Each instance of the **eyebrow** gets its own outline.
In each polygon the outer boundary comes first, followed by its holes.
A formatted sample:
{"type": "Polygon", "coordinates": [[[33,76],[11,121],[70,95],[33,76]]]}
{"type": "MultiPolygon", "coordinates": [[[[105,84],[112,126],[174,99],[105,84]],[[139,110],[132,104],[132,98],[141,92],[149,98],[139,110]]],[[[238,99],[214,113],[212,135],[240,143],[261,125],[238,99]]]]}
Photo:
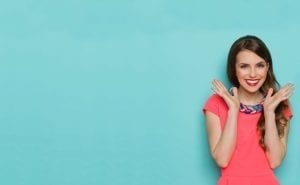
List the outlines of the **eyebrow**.
{"type": "MultiPolygon", "coordinates": [[[[255,64],[266,64],[268,62],[264,61],[261,61],[257,63],[255,64]]],[[[245,63],[241,62],[237,64],[241,65],[249,65],[249,63],[245,63]]]]}

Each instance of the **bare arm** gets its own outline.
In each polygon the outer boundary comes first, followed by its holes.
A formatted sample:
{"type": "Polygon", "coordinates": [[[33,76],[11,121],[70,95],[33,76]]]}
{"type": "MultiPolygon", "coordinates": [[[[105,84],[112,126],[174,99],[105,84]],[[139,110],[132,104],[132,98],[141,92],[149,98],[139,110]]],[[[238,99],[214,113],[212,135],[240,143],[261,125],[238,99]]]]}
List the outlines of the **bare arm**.
{"type": "Polygon", "coordinates": [[[287,144],[289,129],[289,122],[287,125],[284,130],[284,136],[281,138],[279,137],[275,119],[275,109],[281,101],[283,101],[287,99],[291,96],[294,89],[294,85],[290,84],[285,85],[285,86],[272,96],[273,90],[274,89],[269,90],[264,103],[265,128],[265,134],[264,138],[266,147],[266,155],[268,159],[271,168],[275,168],[279,166],[284,158],[286,153],[287,148],[287,144]]]}
{"type": "Polygon", "coordinates": [[[233,96],[229,94],[227,90],[221,82],[215,79],[212,84],[213,91],[215,92],[223,98],[228,106],[229,107],[227,119],[223,132],[222,133],[220,121],[218,116],[208,111],[206,113],[206,121],[208,137],[210,148],[211,154],[218,166],[223,167],[223,168],[227,166],[230,160],[236,145],[237,131],[237,120],[239,109],[239,102],[237,94],[237,90],[236,87],[233,91],[233,96]]]}
{"type": "Polygon", "coordinates": [[[221,126],[219,118],[214,114],[210,112],[206,112],[206,118],[207,130],[210,148],[211,154],[218,166],[223,167],[227,167],[233,153],[234,149],[236,145],[237,131],[237,116],[238,112],[236,111],[229,111],[226,123],[223,132],[221,130],[221,126]]]}
{"type": "Polygon", "coordinates": [[[284,136],[281,138],[279,137],[275,121],[275,113],[269,113],[265,114],[265,137],[264,137],[266,148],[266,154],[271,168],[275,168],[279,166],[284,158],[286,153],[287,147],[287,143],[289,128],[289,124],[285,127],[284,132],[284,136]]]}

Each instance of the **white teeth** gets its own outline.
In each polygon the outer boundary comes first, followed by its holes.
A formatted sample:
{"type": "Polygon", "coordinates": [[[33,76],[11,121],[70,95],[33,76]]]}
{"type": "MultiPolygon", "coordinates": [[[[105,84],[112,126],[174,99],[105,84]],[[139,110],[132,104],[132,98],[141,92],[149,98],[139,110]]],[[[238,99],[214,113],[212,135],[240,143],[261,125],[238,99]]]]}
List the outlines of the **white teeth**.
{"type": "Polygon", "coordinates": [[[246,83],[250,86],[256,86],[258,84],[259,80],[246,80],[246,83]]]}
{"type": "Polygon", "coordinates": [[[247,83],[256,83],[260,80],[246,80],[247,83]]]}

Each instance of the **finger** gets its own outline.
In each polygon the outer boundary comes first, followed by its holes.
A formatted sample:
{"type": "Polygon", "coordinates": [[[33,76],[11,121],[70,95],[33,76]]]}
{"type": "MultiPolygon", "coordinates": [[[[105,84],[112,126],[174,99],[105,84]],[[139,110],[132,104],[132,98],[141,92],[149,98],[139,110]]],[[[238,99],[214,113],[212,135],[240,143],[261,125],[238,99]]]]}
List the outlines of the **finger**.
{"type": "Polygon", "coordinates": [[[215,93],[220,94],[222,90],[222,88],[219,84],[217,80],[213,80],[212,83],[212,87],[211,88],[215,93]]]}
{"type": "Polygon", "coordinates": [[[294,90],[294,85],[293,84],[289,84],[280,91],[279,95],[283,97],[283,99],[287,99],[293,94],[294,90]]]}
{"type": "Polygon", "coordinates": [[[212,91],[216,93],[218,92],[218,89],[214,83],[212,83],[211,88],[212,91]]]}
{"type": "Polygon", "coordinates": [[[223,84],[218,80],[213,80],[213,82],[212,83],[214,88],[216,92],[221,93],[226,93],[227,91],[227,90],[223,84]]]}
{"type": "Polygon", "coordinates": [[[211,89],[215,92],[217,93],[218,92],[218,88],[216,84],[215,80],[212,81],[211,89]]]}
{"type": "Polygon", "coordinates": [[[268,90],[266,98],[268,98],[272,96],[273,92],[273,88],[269,88],[269,90],[268,90]]]}
{"type": "Polygon", "coordinates": [[[212,86],[211,89],[213,92],[214,93],[216,93],[214,88],[212,86]]]}
{"type": "Polygon", "coordinates": [[[284,96],[287,100],[289,98],[293,95],[294,89],[295,88],[291,88],[290,90],[289,88],[289,92],[288,90],[284,96]]]}
{"type": "Polygon", "coordinates": [[[214,87],[211,87],[211,89],[214,93],[219,94],[220,94],[220,91],[214,87]]]}
{"type": "Polygon", "coordinates": [[[286,99],[289,99],[293,94],[293,92],[289,92],[286,96],[286,99]]]}
{"type": "Polygon", "coordinates": [[[290,83],[288,83],[284,86],[294,86],[294,84],[290,83]]]}
{"type": "Polygon", "coordinates": [[[235,87],[232,88],[233,96],[237,97],[238,95],[238,89],[235,87]]]}
{"type": "Polygon", "coordinates": [[[216,79],[215,78],[214,83],[216,86],[217,87],[221,90],[222,90],[226,89],[222,82],[216,79]]]}
{"type": "Polygon", "coordinates": [[[289,89],[293,89],[294,88],[294,84],[290,83],[289,83],[285,85],[278,91],[288,91],[289,89]]]}

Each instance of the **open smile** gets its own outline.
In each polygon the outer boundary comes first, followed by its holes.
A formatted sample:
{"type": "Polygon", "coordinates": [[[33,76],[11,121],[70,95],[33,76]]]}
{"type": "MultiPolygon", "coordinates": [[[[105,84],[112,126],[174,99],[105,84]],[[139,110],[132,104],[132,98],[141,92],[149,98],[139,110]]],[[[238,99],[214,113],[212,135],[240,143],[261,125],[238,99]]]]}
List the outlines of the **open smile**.
{"type": "Polygon", "coordinates": [[[259,80],[245,80],[247,84],[247,85],[252,86],[256,86],[259,82],[259,80]]]}

